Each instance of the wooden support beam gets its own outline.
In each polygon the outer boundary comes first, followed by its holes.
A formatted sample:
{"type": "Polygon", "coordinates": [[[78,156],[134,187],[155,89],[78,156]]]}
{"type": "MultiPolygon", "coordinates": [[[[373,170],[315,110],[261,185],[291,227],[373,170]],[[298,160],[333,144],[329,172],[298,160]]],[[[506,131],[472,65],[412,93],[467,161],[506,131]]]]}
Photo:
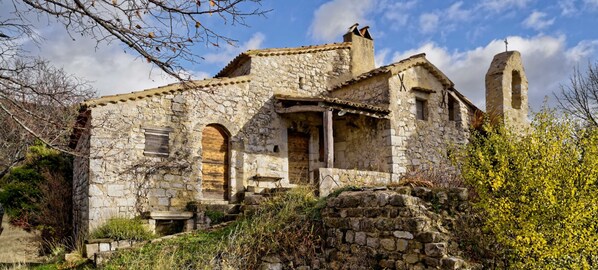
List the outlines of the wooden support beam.
{"type": "Polygon", "coordinates": [[[280,107],[275,109],[277,113],[281,113],[282,114],[287,113],[308,112],[324,112],[326,109],[317,105],[295,105],[297,106],[293,106],[286,108],[284,108],[280,107]]]}
{"type": "Polygon", "coordinates": [[[326,110],[323,114],[324,138],[325,156],[326,164],[326,168],[334,168],[334,150],[333,127],[333,110],[326,110]]]}

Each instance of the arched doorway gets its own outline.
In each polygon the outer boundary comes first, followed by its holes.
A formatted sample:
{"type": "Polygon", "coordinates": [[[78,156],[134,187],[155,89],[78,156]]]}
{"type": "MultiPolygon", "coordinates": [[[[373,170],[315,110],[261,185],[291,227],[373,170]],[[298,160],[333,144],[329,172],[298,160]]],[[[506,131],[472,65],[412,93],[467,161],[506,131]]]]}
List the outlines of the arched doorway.
{"type": "Polygon", "coordinates": [[[209,199],[228,200],[229,188],[229,134],[223,126],[215,124],[210,124],[203,129],[202,136],[202,190],[204,198],[209,199]]]}

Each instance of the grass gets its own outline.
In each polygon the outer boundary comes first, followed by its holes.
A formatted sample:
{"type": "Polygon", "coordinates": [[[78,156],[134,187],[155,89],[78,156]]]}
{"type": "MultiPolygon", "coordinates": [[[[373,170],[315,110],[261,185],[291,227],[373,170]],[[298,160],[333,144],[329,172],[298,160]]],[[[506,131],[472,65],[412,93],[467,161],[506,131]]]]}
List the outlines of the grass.
{"type": "Polygon", "coordinates": [[[90,239],[105,238],[109,238],[115,240],[148,240],[154,238],[154,235],[141,223],[143,222],[139,219],[115,218],[109,220],[103,225],[94,230],[90,235],[90,239]]]}
{"type": "Polygon", "coordinates": [[[317,214],[322,204],[313,194],[312,190],[304,189],[295,189],[287,193],[280,194],[263,203],[261,208],[252,216],[243,218],[219,230],[198,232],[179,237],[145,245],[139,249],[119,251],[106,265],[104,269],[257,269],[263,256],[270,254],[279,254],[293,262],[294,266],[305,265],[310,265],[311,259],[315,258],[320,251],[322,227],[317,214]]]}

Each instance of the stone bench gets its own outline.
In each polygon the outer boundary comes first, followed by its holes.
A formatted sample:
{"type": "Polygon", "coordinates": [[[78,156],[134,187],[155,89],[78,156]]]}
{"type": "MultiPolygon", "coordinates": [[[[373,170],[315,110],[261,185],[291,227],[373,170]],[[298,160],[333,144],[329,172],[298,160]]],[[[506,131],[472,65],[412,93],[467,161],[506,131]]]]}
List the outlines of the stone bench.
{"type": "Polygon", "coordinates": [[[151,232],[156,233],[156,229],[159,221],[184,221],[183,231],[190,231],[194,229],[195,225],[194,213],[186,211],[181,212],[179,211],[152,211],[148,212],[144,215],[148,222],[148,228],[151,232]]]}

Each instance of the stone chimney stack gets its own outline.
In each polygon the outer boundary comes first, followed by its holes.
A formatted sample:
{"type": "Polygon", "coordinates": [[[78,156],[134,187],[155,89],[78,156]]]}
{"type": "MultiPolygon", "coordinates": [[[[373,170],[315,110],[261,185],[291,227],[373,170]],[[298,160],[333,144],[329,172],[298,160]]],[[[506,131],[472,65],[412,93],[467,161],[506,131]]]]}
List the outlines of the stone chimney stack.
{"type": "Polygon", "coordinates": [[[491,121],[496,122],[498,121],[511,128],[525,128],[528,124],[527,120],[529,107],[528,104],[528,83],[523,66],[520,53],[517,51],[508,51],[495,55],[486,75],[485,79],[486,91],[486,111],[489,116],[491,121]]]}
{"type": "Polygon", "coordinates": [[[357,23],[350,27],[348,32],[343,37],[343,42],[351,42],[351,72],[353,77],[369,71],[375,68],[374,55],[374,47],[373,40],[369,32],[369,27],[368,26],[358,29],[358,25],[357,23]]]}

